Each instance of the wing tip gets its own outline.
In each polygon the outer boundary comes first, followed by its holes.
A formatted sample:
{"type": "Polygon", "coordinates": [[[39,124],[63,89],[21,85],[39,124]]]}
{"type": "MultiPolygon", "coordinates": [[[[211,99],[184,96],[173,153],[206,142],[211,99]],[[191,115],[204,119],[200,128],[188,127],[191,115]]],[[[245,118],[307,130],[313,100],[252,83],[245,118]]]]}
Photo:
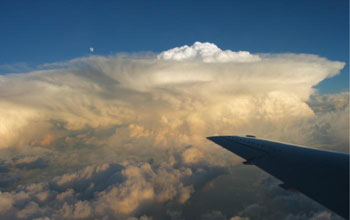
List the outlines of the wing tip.
{"type": "Polygon", "coordinates": [[[221,137],[223,136],[207,136],[209,137],[205,137],[209,140],[215,142],[215,140],[216,140],[221,137]]]}
{"type": "Polygon", "coordinates": [[[218,144],[218,141],[220,136],[209,136],[205,138],[209,139],[208,140],[216,144],[218,144]]]}

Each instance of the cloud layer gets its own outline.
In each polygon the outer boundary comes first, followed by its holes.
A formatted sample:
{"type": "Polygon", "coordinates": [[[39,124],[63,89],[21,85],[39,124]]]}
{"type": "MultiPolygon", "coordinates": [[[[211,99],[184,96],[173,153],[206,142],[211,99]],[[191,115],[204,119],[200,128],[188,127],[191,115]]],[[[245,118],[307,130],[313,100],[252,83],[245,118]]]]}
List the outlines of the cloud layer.
{"type": "Polygon", "coordinates": [[[227,172],[226,168],[209,166],[204,164],[192,164],[181,163],[181,156],[176,160],[172,154],[167,162],[151,165],[149,162],[116,164],[104,164],[86,167],[82,170],[72,173],[68,173],[54,178],[50,181],[31,184],[19,187],[16,191],[0,193],[0,216],[4,219],[35,219],[39,218],[58,219],[128,219],[132,216],[142,217],[144,213],[153,210],[153,215],[162,216],[162,210],[170,207],[174,204],[183,204],[188,200],[195,189],[199,187],[201,182],[206,182],[216,177],[216,176],[227,172]]]}

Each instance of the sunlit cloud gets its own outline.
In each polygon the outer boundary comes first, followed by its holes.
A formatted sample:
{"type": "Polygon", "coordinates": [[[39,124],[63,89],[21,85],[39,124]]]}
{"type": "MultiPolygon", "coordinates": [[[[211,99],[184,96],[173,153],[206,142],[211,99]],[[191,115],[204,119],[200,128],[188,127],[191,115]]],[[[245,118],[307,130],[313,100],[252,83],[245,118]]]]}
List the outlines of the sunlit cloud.
{"type": "MultiPolygon", "coordinates": [[[[0,148],[3,153],[0,162],[1,187],[0,202],[0,215],[8,218],[29,219],[33,218],[72,219],[117,218],[151,219],[151,216],[169,216],[180,218],[182,214],[177,208],[185,205],[198,190],[217,176],[228,172],[230,166],[239,163],[238,158],[207,141],[204,137],[213,135],[254,134],[259,137],[287,141],[319,148],[348,152],[349,114],[349,94],[320,95],[313,87],[321,81],[334,76],[344,67],[344,63],[308,54],[255,54],[245,51],[222,50],[213,44],[196,42],[191,46],[178,47],[157,54],[139,55],[92,56],[74,59],[66,62],[45,64],[40,67],[46,69],[20,74],[0,75],[0,148]]],[[[236,215],[230,216],[214,210],[203,213],[203,219],[230,219],[238,220],[257,219],[257,213],[250,210],[264,211],[263,204],[251,204],[236,215]]],[[[315,208],[314,219],[330,215],[315,208]]],[[[303,218],[299,213],[295,213],[287,218],[303,218]]]]}
{"type": "Polygon", "coordinates": [[[191,60],[198,60],[202,61],[206,63],[212,63],[235,62],[253,62],[262,60],[258,55],[253,55],[246,51],[242,51],[236,52],[229,50],[224,51],[219,48],[214,44],[208,43],[195,42],[191,47],[186,45],[181,47],[177,47],[163,52],[158,55],[157,54],[157,58],[161,60],[174,60],[178,61],[191,60]]]}
{"type": "Polygon", "coordinates": [[[197,144],[207,135],[222,133],[240,133],[241,128],[247,127],[255,121],[272,123],[278,126],[296,119],[314,117],[315,113],[306,102],[314,92],[313,86],[328,77],[334,76],[343,68],[344,63],[332,61],[314,55],[298,54],[263,55],[248,55],[253,58],[248,62],[233,58],[227,62],[215,61],[219,53],[235,53],[231,51],[222,51],[213,44],[196,42],[192,47],[179,48],[161,53],[158,58],[134,59],[117,57],[93,57],[78,59],[67,63],[68,68],[45,70],[22,74],[13,74],[1,76],[0,81],[0,122],[1,147],[22,146],[37,144],[48,145],[60,136],[51,130],[50,120],[63,121],[66,129],[75,130],[87,127],[97,128],[118,125],[129,125],[131,136],[152,138],[155,145],[164,146],[174,142],[178,144],[197,144]],[[165,53],[186,54],[189,48],[196,55],[204,59],[177,59],[175,55],[164,59],[165,53]],[[210,59],[209,64],[205,59],[210,59]]]}
{"type": "Polygon", "coordinates": [[[185,165],[173,160],[173,163],[166,162],[155,165],[145,162],[140,163],[108,164],[103,164],[96,166],[88,166],[79,172],[69,173],[55,177],[51,181],[32,184],[21,187],[15,192],[0,192],[0,216],[9,219],[31,219],[41,217],[48,217],[51,219],[85,219],[104,218],[115,219],[125,219],[129,216],[139,216],[146,210],[158,208],[172,202],[179,205],[183,204],[188,200],[195,189],[201,186],[201,182],[206,182],[228,171],[224,168],[220,167],[215,167],[202,164],[197,164],[185,165]]]}

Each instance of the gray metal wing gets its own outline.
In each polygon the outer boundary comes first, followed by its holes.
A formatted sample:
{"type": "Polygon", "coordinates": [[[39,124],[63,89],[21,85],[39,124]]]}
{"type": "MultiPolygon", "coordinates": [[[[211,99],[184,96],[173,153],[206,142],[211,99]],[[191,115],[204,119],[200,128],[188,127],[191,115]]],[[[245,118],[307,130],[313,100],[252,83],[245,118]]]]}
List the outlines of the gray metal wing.
{"type": "Polygon", "coordinates": [[[253,136],[242,137],[238,136],[213,136],[208,139],[247,160],[243,164],[251,164],[255,165],[282,181],[281,187],[294,191],[298,191],[302,193],[333,211],[344,218],[349,220],[349,154],[319,150],[302,147],[293,145],[265,140],[257,139],[253,136]]]}

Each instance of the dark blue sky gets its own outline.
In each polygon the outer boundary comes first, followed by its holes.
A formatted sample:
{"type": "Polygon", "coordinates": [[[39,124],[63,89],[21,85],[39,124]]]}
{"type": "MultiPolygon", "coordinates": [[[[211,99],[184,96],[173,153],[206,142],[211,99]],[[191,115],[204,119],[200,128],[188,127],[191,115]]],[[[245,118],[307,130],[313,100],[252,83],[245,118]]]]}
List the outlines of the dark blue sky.
{"type": "Polygon", "coordinates": [[[155,1],[150,0],[140,1],[133,0],[125,1],[56,1],[38,0],[30,1],[2,0],[0,7],[0,72],[4,73],[7,64],[16,65],[24,69],[26,65],[33,66],[44,63],[62,61],[77,57],[89,55],[89,47],[95,47],[95,53],[105,55],[126,52],[153,51],[157,52],[197,41],[207,41],[217,44],[221,49],[242,50],[247,50],[254,53],[282,53],[287,52],[316,54],[331,60],[344,61],[347,65],[340,75],[325,81],[318,87],[324,93],[348,90],[349,84],[348,70],[349,48],[349,0],[301,0],[293,1],[289,0],[263,1],[257,0],[233,1],[167,1],[163,0],[155,1]]]}

